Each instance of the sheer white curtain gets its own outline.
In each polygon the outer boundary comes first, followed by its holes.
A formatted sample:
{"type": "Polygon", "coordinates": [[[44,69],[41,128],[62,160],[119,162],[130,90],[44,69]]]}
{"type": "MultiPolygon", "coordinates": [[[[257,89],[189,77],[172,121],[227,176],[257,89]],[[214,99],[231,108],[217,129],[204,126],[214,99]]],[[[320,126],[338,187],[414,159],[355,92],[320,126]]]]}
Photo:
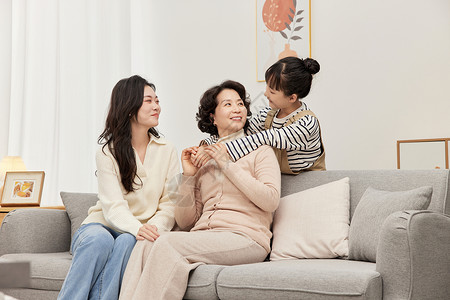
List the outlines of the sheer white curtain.
{"type": "Polygon", "coordinates": [[[46,174],[41,206],[60,205],[59,191],[95,192],[97,188],[95,173],[95,154],[97,137],[101,133],[112,87],[120,79],[137,73],[148,78],[149,68],[146,58],[148,54],[146,40],[149,36],[149,28],[145,24],[145,11],[149,4],[144,1],[101,1],[79,0],[68,1],[48,0],[31,1],[21,0],[2,0],[1,25],[2,49],[0,53],[0,62],[6,66],[1,71],[0,155],[21,155],[28,170],[43,170],[46,174]]]}

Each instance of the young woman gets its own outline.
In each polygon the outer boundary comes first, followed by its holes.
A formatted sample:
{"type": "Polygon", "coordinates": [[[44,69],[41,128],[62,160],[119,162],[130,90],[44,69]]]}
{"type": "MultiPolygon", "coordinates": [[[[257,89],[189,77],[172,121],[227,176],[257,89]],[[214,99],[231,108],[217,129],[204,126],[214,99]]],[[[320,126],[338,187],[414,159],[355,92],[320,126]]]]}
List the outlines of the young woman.
{"type": "MultiPolygon", "coordinates": [[[[272,214],[278,206],[280,195],[280,175],[278,163],[271,147],[264,145],[236,162],[231,162],[226,154],[226,148],[221,144],[217,144],[206,151],[213,159],[200,168],[195,167],[190,160],[194,147],[184,149],[181,156],[183,171],[178,180],[174,194],[176,205],[175,215],[177,224],[185,231],[174,231],[161,235],[155,242],[147,241],[138,241],[134,249],[124,276],[120,299],[182,299],[185,293],[190,271],[201,264],[213,264],[232,265],[259,262],[264,260],[270,250],[272,214]]],[[[227,81],[206,91],[201,99],[197,117],[199,128],[204,132],[219,136],[219,140],[224,143],[242,137],[248,125],[247,119],[249,104],[244,87],[239,82],[227,81]]]]}
{"type": "MultiPolygon", "coordinates": [[[[270,107],[262,109],[255,118],[251,119],[249,128],[246,137],[225,143],[228,153],[234,162],[263,145],[269,145],[274,148],[282,173],[291,174],[296,174],[306,170],[325,170],[325,152],[322,140],[319,122],[313,112],[309,110],[303,99],[309,94],[313,77],[320,69],[318,62],[310,58],[302,59],[295,57],[287,57],[278,61],[265,72],[265,79],[267,84],[265,95],[268,99],[270,107]]],[[[193,162],[196,166],[200,166],[210,159],[201,149],[193,157],[193,162]]],[[[203,141],[203,144],[214,144],[217,140],[216,136],[203,141]]]]}
{"type": "Polygon", "coordinates": [[[118,299],[120,286],[128,259],[137,240],[156,241],[162,232],[170,231],[174,225],[174,203],[169,201],[166,185],[170,179],[179,172],[177,155],[174,147],[159,135],[156,129],[161,109],[155,91],[155,86],[138,75],[120,80],[113,89],[105,128],[99,139],[99,143],[103,145],[96,154],[99,202],[89,209],[88,216],[74,236],[71,247],[74,259],[59,295],[57,299],[118,299]]]}

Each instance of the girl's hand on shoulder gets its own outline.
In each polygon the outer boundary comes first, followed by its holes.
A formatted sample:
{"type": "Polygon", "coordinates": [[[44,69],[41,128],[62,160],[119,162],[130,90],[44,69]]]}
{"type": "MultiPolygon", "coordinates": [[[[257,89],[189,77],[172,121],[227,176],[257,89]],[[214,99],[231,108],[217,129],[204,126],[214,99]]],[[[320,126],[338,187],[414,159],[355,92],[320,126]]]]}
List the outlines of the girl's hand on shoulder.
{"type": "Polygon", "coordinates": [[[181,156],[181,161],[183,170],[183,174],[187,176],[194,176],[197,172],[199,168],[192,163],[192,158],[197,152],[199,147],[195,146],[194,147],[190,147],[183,150],[181,156]]]}
{"type": "Polygon", "coordinates": [[[214,159],[220,168],[225,168],[231,161],[228,154],[226,146],[222,143],[218,143],[216,144],[210,145],[205,148],[205,152],[214,159]]]}
{"type": "Polygon", "coordinates": [[[142,240],[146,239],[153,242],[154,241],[160,236],[160,235],[156,226],[155,225],[151,225],[147,223],[140,228],[136,237],[137,240],[142,240]]]}
{"type": "Polygon", "coordinates": [[[197,150],[195,154],[191,156],[191,161],[195,167],[199,168],[205,165],[212,157],[205,152],[205,148],[206,150],[208,146],[199,146],[201,147],[197,147],[197,150]]]}

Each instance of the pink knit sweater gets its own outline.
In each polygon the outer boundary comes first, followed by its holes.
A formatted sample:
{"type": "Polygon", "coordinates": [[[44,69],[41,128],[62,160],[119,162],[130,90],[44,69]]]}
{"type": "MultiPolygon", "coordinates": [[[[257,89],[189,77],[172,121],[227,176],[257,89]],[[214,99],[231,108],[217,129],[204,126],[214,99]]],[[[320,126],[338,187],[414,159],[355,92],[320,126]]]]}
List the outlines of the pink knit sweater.
{"type": "Polygon", "coordinates": [[[220,170],[215,161],[211,160],[197,172],[195,176],[182,176],[181,182],[178,187],[178,200],[175,211],[175,218],[178,226],[185,230],[197,231],[202,230],[230,231],[244,233],[270,252],[270,239],[272,235],[270,228],[272,222],[273,212],[277,209],[280,199],[280,189],[281,179],[278,162],[271,147],[267,146],[262,146],[234,163],[230,162],[225,169],[220,170]]]}

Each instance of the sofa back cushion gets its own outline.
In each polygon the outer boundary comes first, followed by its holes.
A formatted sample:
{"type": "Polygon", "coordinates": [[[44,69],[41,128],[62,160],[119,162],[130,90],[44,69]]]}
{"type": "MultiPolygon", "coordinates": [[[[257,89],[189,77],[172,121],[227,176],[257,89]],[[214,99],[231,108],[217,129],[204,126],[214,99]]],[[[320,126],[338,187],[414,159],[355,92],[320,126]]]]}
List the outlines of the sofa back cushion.
{"type": "Polygon", "coordinates": [[[282,175],[282,180],[281,197],[338,180],[345,177],[350,177],[350,217],[352,218],[356,208],[362,196],[369,186],[379,190],[392,191],[404,191],[426,186],[431,186],[433,191],[430,204],[428,209],[433,211],[450,214],[450,195],[447,191],[450,185],[450,170],[439,170],[342,170],[320,171],[313,171],[305,172],[295,176],[289,175],[282,175]]]}
{"type": "Polygon", "coordinates": [[[406,210],[423,210],[428,208],[432,193],[432,187],[427,186],[407,191],[394,191],[396,192],[377,190],[369,187],[364,194],[359,202],[350,225],[349,238],[349,259],[376,262],[376,255],[378,243],[382,225],[389,215],[395,212],[406,210]]]}
{"type": "Polygon", "coordinates": [[[71,240],[75,233],[81,225],[81,224],[88,215],[88,211],[91,206],[95,205],[98,200],[97,194],[93,193],[82,193],[64,192],[60,192],[61,199],[65,207],[71,223],[71,240]]]}

